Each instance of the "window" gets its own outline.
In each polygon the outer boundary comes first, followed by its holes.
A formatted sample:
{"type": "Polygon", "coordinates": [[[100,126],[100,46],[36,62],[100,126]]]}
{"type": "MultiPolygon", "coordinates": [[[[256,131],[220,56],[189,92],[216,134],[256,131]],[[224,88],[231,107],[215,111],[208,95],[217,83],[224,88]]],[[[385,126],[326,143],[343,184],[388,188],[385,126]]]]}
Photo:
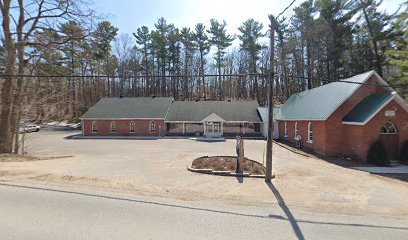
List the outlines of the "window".
{"type": "Polygon", "coordinates": [[[294,136],[296,139],[299,134],[298,125],[298,124],[296,121],[295,126],[294,136]]]}
{"type": "Polygon", "coordinates": [[[98,132],[97,123],[98,122],[94,121],[92,123],[92,133],[97,133],[98,132]]]}
{"type": "Polygon", "coordinates": [[[388,121],[387,122],[386,121],[380,131],[380,134],[397,134],[397,130],[394,124],[388,121]]]}
{"type": "Polygon", "coordinates": [[[313,143],[313,133],[312,124],[310,121],[308,124],[308,141],[309,143],[313,143]]]}
{"type": "Polygon", "coordinates": [[[288,133],[287,122],[284,122],[284,137],[288,137],[288,133]]]}
{"type": "Polygon", "coordinates": [[[113,121],[112,120],[110,127],[110,132],[112,133],[116,133],[116,123],[113,121]]]}
{"type": "Polygon", "coordinates": [[[154,133],[155,131],[155,122],[153,121],[151,121],[149,125],[149,131],[150,133],[154,133]]]}
{"type": "Polygon", "coordinates": [[[136,131],[136,125],[135,121],[131,121],[129,125],[129,132],[131,133],[135,133],[136,131]]]}

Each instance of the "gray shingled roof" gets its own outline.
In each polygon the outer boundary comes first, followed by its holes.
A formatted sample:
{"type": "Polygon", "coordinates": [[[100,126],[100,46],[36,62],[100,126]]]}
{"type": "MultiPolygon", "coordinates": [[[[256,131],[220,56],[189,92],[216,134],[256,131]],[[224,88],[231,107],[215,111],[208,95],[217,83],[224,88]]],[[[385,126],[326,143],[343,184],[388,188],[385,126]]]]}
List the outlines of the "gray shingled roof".
{"type": "Polygon", "coordinates": [[[81,116],[81,119],[117,119],[121,118],[126,119],[164,119],[172,101],[173,101],[173,98],[167,97],[138,97],[136,98],[103,98],[96,104],[88,110],[85,114],[81,116]]]}
{"type": "MultiPolygon", "coordinates": [[[[333,82],[326,85],[292,95],[281,108],[281,114],[277,120],[325,120],[346,100],[362,85],[358,84],[337,82],[333,82]]],[[[375,73],[373,70],[347,79],[343,79],[343,81],[362,83],[366,81],[371,75],[375,73]]]]}
{"type": "Polygon", "coordinates": [[[166,118],[165,121],[181,122],[184,121],[197,122],[201,122],[205,118],[211,114],[214,113],[226,121],[255,122],[261,122],[257,109],[259,106],[256,101],[233,101],[229,102],[217,101],[200,101],[196,102],[192,101],[174,101],[171,106],[166,118]]]}
{"type": "Polygon", "coordinates": [[[342,121],[347,122],[358,122],[362,123],[364,122],[372,115],[382,106],[393,97],[393,93],[384,93],[380,94],[373,94],[366,97],[349,112],[342,120],[342,121]]]}

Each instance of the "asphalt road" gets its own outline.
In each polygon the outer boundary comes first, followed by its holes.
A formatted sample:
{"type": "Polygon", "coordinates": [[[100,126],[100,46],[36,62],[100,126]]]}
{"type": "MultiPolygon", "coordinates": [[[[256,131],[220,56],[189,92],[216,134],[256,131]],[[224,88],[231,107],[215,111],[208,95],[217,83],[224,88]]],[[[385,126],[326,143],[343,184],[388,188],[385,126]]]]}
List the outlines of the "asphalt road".
{"type": "Polygon", "coordinates": [[[307,216],[291,212],[282,200],[279,205],[275,205],[267,208],[256,208],[211,205],[207,203],[191,202],[180,202],[161,199],[138,198],[72,191],[65,191],[35,187],[11,185],[2,183],[0,187],[0,239],[6,240],[11,239],[92,239],[404,239],[408,234],[408,225],[401,220],[369,219],[354,217],[321,215],[307,216]]]}

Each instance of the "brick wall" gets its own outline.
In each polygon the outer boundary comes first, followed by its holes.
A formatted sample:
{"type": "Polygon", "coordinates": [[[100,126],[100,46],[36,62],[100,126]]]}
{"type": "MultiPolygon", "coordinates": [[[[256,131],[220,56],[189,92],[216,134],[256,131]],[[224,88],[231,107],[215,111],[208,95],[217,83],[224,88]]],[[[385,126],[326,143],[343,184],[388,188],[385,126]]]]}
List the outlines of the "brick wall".
{"type": "MultiPolygon", "coordinates": [[[[366,97],[372,94],[378,93],[382,93],[386,91],[383,87],[366,85],[361,85],[358,90],[337,109],[326,121],[326,129],[327,133],[326,138],[326,150],[325,155],[330,156],[343,156],[348,150],[348,146],[346,136],[351,133],[345,131],[342,122],[342,118],[346,115],[359,103],[366,97]]],[[[367,83],[378,84],[376,77],[374,75],[369,79],[368,78],[367,83]]]]}
{"type": "Polygon", "coordinates": [[[285,121],[279,121],[279,134],[280,138],[291,143],[295,143],[294,136],[295,138],[295,124],[298,123],[298,128],[299,134],[302,138],[303,142],[303,146],[308,149],[320,154],[325,154],[326,126],[324,121],[287,121],[288,135],[287,137],[284,136],[285,130],[285,121]],[[312,125],[313,141],[308,143],[308,123],[310,122],[312,125]]]}
{"type": "Polygon", "coordinates": [[[389,121],[393,123],[397,129],[398,133],[398,140],[400,152],[403,143],[408,140],[408,113],[394,100],[388,104],[378,113],[364,126],[344,125],[345,138],[346,148],[348,148],[347,152],[348,156],[354,159],[362,160],[366,160],[367,152],[371,144],[375,141],[379,139],[380,135],[380,130],[386,121],[389,121]],[[396,110],[396,117],[385,117],[385,110],[396,110]]]}
{"type": "MultiPolygon", "coordinates": [[[[396,126],[399,133],[399,144],[401,149],[403,142],[408,140],[408,114],[405,110],[401,108],[397,102],[393,101],[385,107],[372,119],[365,126],[347,125],[342,124],[342,118],[348,113],[363,99],[369,95],[377,93],[382,93],[386,91],[383,87],[375,86],[363,85],[348,99],[325,121],[311,121],[313,128],[313,143],[307,143],[307,126],[309,121],[287,121],[288,133],[288,137],[284,137],[284,133],[285,129],[283,121],[279,121],[279,137],[294,144],[294,139],[295,123],[298,123],[299,133],[303,139],[304,147],[326,156],[343,156],[365,161],[368,148],[370,147],[371,143],[378,139],[380,135],[379,132],[385,121],[389,120],[396,126]],[[395,117],[385,117],[385,110],[394,110],[395,108],[397,113],[395,117]]],[[[366,82],[375,84],[377,83],[375,75],[366,82]]]]}
{"type": "Polygon", "coordinates": [[[111,124],[111,120],[95,120],[97,124],[98,129],[98,133],[92,133],[92,126],[93,120],[83,120],[83,134],[86,136],[163,136],[165,132],[165,127],[164,120],[133,120],[136,124],[134,125],[136,126],[135,133],[130,133],[129,130],[130,123],[132,120],[113,120],[116,124],[116,133],[111,133],[110,128],[111,124]],[[149,132],[149,126],[151,121],[155,122],[155,132],[149,132]]]}

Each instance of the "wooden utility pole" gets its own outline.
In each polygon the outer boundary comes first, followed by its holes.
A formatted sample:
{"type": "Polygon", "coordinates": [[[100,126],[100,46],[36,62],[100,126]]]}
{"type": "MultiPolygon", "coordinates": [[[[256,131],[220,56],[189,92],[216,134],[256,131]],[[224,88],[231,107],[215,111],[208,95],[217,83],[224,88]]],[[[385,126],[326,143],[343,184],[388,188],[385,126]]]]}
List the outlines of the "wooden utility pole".
{"type": "Polygon", "coordinates": [[[244,141],[242,137],[241,136],[239,143],[239,156],[238,171],[239,173],[243,173],[243,169],[244,155],[244,141]]]}
{"type": "Polygon", "coordinates": [[[276,21],[274,15],[269,15],[270,23],[270,66],[269,78],[268,99],[268,134],[267,138],[266,161],[266,165],[265,182],[270,183],[273,176],[272,175],[272,158],[273,136],[273,95],[274,73],[274,45],[275,29],[275,25],[276,21]]]}

